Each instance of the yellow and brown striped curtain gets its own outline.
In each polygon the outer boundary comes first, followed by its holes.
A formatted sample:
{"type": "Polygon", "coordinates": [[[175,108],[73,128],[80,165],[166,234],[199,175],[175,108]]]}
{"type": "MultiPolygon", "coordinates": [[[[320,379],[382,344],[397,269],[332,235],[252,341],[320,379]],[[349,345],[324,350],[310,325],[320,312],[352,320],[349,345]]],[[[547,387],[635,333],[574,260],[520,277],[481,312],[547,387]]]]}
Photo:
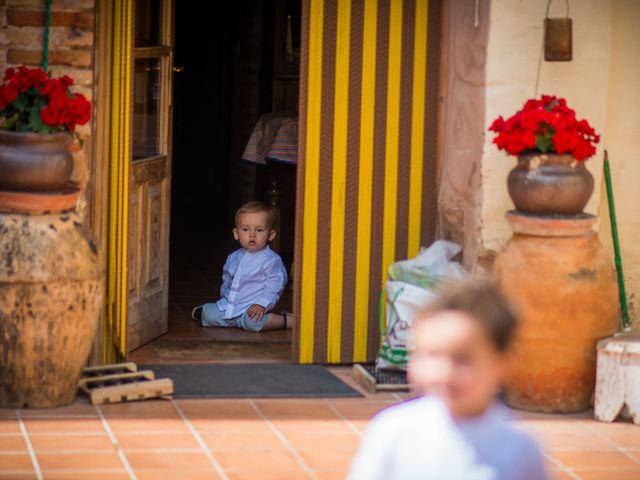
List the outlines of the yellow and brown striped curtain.
{"type": "Polygon", "coordinates": [[[131,80],[133,0],[109,0],[105,13],[109,17],[107,21],[107,43],[110,55],[108,79],[108,102],[106,146],[108,162],[106,162],[107,176],[108,206],[106,215],[107,247],[106,245],[107,276],[104,317],[102,334],[103,344],[103,362],[109,363],[126,358],[127,270],[127,256],[129,184],[129,164],[131,152],[131,80]]]}
{"type": "Polygon", "coordinates": [[[435,153],[438,86],[439,2],[434,0],[303,0],[300,87],[300,133],[297,193],[295,280],[297,287],[293,306],[300,320],[294,344],[294,354],[300,363],[347,363],[373,360],[378,347],[378,304],[388,265],[395,260],[413,256],[433,239],[435,219],[435,153]]]}

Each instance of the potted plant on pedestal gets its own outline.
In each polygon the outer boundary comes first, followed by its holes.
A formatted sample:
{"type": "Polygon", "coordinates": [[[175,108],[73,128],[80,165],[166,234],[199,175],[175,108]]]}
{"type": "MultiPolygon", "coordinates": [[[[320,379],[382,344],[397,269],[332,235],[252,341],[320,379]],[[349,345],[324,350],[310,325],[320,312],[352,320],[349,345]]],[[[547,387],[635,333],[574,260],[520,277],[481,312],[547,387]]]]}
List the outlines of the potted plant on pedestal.
{"type": "Polygon", "coordinates": [[[73,211],[80,189],[71,182],[73,159],[69,149],[76,126],[88,123],[92,107],[83,95],[69,91],[73,81],[70,77],[53,78],[41,68],[7,69],[0,93],[0,408],[55,407],[74,401],[79,376],[88,356],[94,337],[102,301],[103,268],[98,249],[89,231],[73,211]]]}
{"type": "Polygon", "coordinates": [[[511,375],[505,387],[505,400],[512,406],[528,410],[551,412],[573,412],[588,408],[595,384],[596,341],[611,335],[615,331],[618,315],[617,288],[612,263],[592,228],[596,217],[582,212],[593,191],[593,176],[585,169],[584,161],[594,154],[599,138],[586,120],[578,120],[564,99],[545,95],[540,99],[528,100],[522,110],[506,120],[499,116],[489,128],[498,134],[494,140],[498,148],[518,157],[518,164],[509,175],[508,188],[517,210],[506,213],[514,234],[497,256],[494,265],[494,276],[498,285],[520,313],[521,323],[514,345],[511,375]]]}

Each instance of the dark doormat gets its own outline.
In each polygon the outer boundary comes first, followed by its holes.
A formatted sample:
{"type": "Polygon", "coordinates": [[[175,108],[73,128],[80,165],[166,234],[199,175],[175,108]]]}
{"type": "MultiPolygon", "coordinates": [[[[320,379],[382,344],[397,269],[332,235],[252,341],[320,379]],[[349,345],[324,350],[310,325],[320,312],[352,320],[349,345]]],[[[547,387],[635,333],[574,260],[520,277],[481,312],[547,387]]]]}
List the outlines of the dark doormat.
{"type": "Polygon", "coordinates": [[[322,366],[310,365],[272,364],[211,364],[189,365],[140,365],[139,369],[152,369],[158,378],[169,377],[174,381],[174,398],[211,398],[244,397],[356,397],[363,396],[347,385],[322,366]]]}

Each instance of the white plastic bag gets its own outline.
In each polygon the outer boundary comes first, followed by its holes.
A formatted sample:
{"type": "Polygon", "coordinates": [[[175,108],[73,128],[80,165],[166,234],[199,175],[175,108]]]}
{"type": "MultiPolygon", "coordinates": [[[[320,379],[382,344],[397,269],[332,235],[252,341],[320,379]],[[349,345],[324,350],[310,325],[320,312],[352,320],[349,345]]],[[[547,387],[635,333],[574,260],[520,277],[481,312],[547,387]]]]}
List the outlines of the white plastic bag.
{"type": "Polygon", "coordinates": [[[450,260],[461,251],[461,247],[451,242],[439,240],[427,249],[423,248],[415,258],[394,263],[389,268],[390,280],[386,282],[386,321],[387,325],[382,336],[380,351],[376,363],[376,367],[385,369],[406,370],[407,361],[409,333],[413,324],[414,316],[434,298],[439,284],[444,281],[466,278],[468,274],[461,265],[450,260]]]}
{"type": "Polygon", "coordinates": [[[391,280],[402,281],[426,288],[430,288],[443,279],[461,279],[467,276],[466,270],[458,263],[451,261],[455,256],[461,252],[461,247],[455,243],[443,240],[437,240],[428,248],[422,248],[416,257],[406,260],[395,262],[388,268],[388,273],[391,280]]]}

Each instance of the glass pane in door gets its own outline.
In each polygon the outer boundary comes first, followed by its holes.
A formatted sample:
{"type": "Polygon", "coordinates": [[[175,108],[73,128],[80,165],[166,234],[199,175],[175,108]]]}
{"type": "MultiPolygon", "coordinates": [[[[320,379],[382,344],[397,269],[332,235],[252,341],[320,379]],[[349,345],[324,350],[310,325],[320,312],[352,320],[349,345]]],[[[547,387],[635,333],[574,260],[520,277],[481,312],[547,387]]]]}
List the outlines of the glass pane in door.
{"type": "Polygon", "coordinates": [[[160,72],[162,59],[156,58],[135,59],[134,71],[133,126],[133,160],[161,155],[160,143],[161,119],[160,115],[161,79],[160,72]]]}
{"type": "Polygon", "coordinates": [[[163,4],[162,0],[135,0],[135,47],[143,47],[160,46],[163,44],[161,35],[162,29],[162,8],[163,4]]]}

